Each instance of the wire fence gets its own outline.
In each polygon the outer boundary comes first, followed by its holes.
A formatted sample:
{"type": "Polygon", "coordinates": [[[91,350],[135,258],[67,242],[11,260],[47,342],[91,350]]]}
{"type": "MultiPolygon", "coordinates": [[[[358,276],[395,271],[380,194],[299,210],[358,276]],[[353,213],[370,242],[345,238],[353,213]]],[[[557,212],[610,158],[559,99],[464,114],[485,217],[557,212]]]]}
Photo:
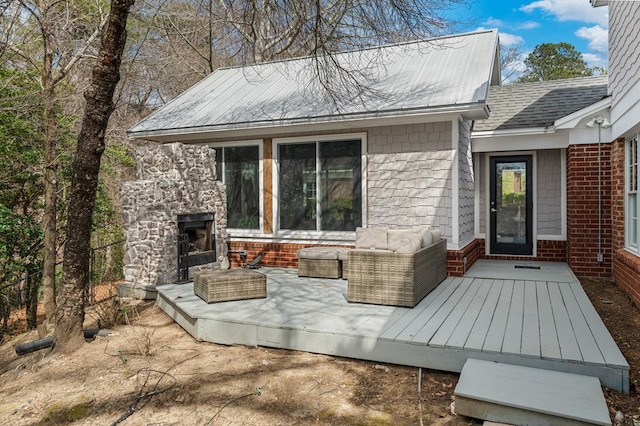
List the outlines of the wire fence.
{"type": "MultiPolygon", "coordinates": [[[[4,334],[12,335],[36,328],[45,320],[45,315],[43,303],[43,271],[40,270],[29,274],[17,281],[6,284],[0,284],[0,342],[4,334]]],[[[109,244],[91,249],[89,276],[85,294],[85,305],[90,306],[117,296],[117,284],[123,281],[124,239],[109,244]]],[[[61,261],[56,266],[56,290],[61,276],[60,271],[61,261]]]]}

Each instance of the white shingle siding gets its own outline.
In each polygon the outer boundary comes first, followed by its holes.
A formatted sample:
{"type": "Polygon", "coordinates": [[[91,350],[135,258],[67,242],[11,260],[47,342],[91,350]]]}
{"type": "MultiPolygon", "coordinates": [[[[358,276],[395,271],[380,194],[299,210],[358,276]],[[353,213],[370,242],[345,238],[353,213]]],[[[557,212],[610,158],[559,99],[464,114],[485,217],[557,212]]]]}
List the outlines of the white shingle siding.
{"type": "Polygon", "coordinates": [[[612,96],[614,107],[620,99],[640,77],[640,37],[640,2],[626,1],[613,1],[609,3],[610,20],[609,25],[609,89],[612,96]]]}
{"type": "Polygon", "coordinates": [[[537,233],[544,235],[561,235],[561,222],[562,218],[561,209],[561,154],[559,149],[554,150],[542,150],[537,152],[537,233]]]}
{"type": "Polygon", "coordinates": [[[471,122],[462,120],[459,124],[459,157],[458,164],[459,170],[458,181],[458,186],[459,246],[462,247],[473,240],[474,236],[474,210],[475,204],[474,200],[475,192],[475,187],[471,147],[470,146],[470,134],[471,122]]]}
{"type": "Polygon", "coordinates": [[[368,133],[368,163],[367,172],[368,194],[368,226],[385,226],[393,228],[424,225],[440,229],[447,238],[451,238],[452,190],[451,174],[452,160],[451,145],[451,122],[421,124],[371,128],[368,133]]]}

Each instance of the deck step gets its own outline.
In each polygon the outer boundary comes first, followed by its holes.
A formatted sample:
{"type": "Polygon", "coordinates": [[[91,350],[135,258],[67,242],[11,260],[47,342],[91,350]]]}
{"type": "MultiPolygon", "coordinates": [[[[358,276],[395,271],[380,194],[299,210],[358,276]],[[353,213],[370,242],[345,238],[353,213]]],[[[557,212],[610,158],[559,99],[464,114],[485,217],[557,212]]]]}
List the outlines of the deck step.
{"type": "Polygon", "coordinates": [[[455,390],[455,413],[488,421],[519,425],[582,425],[586,424],[611,425],[607,407],[598,378],[567,373],[474,359],[467,359],[455,390]]]}

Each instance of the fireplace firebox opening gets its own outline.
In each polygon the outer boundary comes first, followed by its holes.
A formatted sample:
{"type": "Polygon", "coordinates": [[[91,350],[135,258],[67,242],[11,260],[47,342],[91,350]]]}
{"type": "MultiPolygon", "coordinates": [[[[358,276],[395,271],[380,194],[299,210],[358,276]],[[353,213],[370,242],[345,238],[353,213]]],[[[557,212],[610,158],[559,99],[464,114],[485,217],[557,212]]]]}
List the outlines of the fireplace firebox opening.
{"type": "Polygon", "coordinates": [[[189,279],[189,267],[216,262],[215,225],[213,213],[178,214],[177,224],[178,222],[178,281],[185,281],[189,279]]]}

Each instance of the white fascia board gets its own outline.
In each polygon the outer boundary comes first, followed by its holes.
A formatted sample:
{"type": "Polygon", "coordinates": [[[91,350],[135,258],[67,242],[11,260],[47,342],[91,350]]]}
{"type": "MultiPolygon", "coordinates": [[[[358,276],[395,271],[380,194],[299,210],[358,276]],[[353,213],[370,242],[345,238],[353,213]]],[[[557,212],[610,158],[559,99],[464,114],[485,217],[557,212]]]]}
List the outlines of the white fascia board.
{"type": "Polygon", "coordinates": [[[495,152],[552,149],[566,148],[569,144],[569,132],[564,131],[562,132],[503,132],[495,132],[490,136],[477,137],[476,133],[472,133],[472,152],[495,152]]]}
{"type": "Polygon", "coordinates": [[[245,123],[227,126],[207,126],[185,129],[169,129],[134,132],[127,132],[129,139],[141,139],[159,142],[186,141],[193,141],[211,139],[263,137],[276,134],[321,131],[422,123],[445,121],[457,121],[459,117],[470,120],[487,118],[489,111],[484,103],[460,106],[448,106],[417,111],[369,113],[351,116],[310,118],[298,123],[294,121],[251,123],[245,123]]]}
{"type": "Polygon", "coordinates": [[[603,116],[609,120],[609,111],[612,101],[610,96],[573,113],[559,119],[554,122],[554,127],[557,129],[574,129],[580,124],[584,125],[583,121],[585,122],[596,116],[603,116]]]}
{"type": "Polygon", "coordinates": [[[637,80],[625,94],[618,99],[611,109],[611,117],[610,121],[612,124],[612,139],[616,139],[620,137],[627,137],[640,130],[640,80],[637,80]]]}
{"type": "Polygon", "coordinates": [[[608,6],[610,2],[610,0],[591,0],[591,4],[593,8],[594,7],[608,6]]]}

